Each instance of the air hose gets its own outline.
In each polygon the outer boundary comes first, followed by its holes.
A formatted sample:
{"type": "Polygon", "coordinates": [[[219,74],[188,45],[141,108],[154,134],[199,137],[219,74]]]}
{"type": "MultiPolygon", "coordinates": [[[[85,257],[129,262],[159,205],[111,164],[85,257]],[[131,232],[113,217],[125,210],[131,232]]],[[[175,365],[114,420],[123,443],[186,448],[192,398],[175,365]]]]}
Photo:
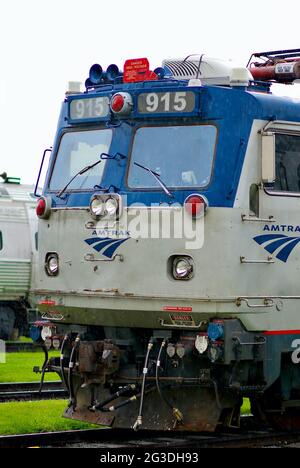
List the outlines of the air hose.
{"type": "Polygon", "coordinates": [[[44,344],[42,347],[45,357],[44,362],[42,368],[41,380],[40,382],[39,393],[43,392],[42,391],[43,386],[44,382],[45,373],[47,366],[49,362],[49,359],[48,350],[44,344]]]}
{"type": "Polygon", "coordinates": [[[177,422],[182,423],[183,421],[183,415],[181,411],[169,402],[163,393],[161,387],[160,388],[159,375],[159,370],[161,362],[160,360],[161,358],[162,352],[166,345],[167,341],[165,338],[162,342],[158,355],[158,356],[156,364],[156,376],[155,374],[156,380],[156,384],[157,390],[160,396],[165,403],[169,406],[172,411],[175,418],[176,418],[177,422]]]}
{"type": "Polygon", "coordinates": [[[140,403],[139,414],[136,421],[133,426],[133,428],[136,432],[142,425],[142,415],[144,399],[145,387],[146,378],[148,371],[148,364],[150,352],[153,347],[153,339],[152,336],[148,344],[143,371],[143,376],[141,394],[141,399],[140,403]]]}
{"type": "Polygon", "coordinates": [[[66,335],[65,336],[62,343],[60,354],[60,365],[61,375],[62,381],[67,390],[70,396],[70,392],[66,376],[65,377],[64,364],[64,352],[66,344],[69,339],[69,337],[70,336],[66,335]]]}
{"type": "MultiPolygon", "coordinates": [[[[117,410],[121,408],[122,407],[126,406],[131,403],[137,401],[138,398],[141,397],[141,393],[134,395],[126,400],[121,402],[118,404],[110,407],[104,410],[107,412],[112,412],[117,410]]],[[[157,387],[153,386],[144,391],[144,395],[146,395],[150,393],[156,389],[156,388],[157,387]]]]}
{"type": "Polygon", "coordinates": [[[97,404],[91,407],[91,411],[94,411],[99,410],[104,412],[109,411],[111,411],[107,408],[105,408],[106,405],[129,391],[133,391],[137,388],[135,384],[130,384],[111,395],[110,397],[100,403],[97,404]]]}
{"type": "Polygon", "coordinates": [[[75,362],[76,356],[76,352],[79,346],[80,340],[79,334],[75,340],[75,342],[72,349],[69,362],[68,383],[69,392],[70,396],[70,403],[76,406],[76,402],[75,395],[73,381],[73,370],[76,360],[75,362]]]}

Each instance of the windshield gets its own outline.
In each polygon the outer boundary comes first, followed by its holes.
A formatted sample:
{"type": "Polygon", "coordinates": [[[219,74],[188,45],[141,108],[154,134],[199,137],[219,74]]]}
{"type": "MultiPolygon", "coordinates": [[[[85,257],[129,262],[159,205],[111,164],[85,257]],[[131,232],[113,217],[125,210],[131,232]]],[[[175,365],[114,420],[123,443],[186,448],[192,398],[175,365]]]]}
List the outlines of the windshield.
{"type": "MultiPolygon", "coordinates": [[[[108,153],[112,138],[112,129],[104,129],[102,130],[93,130],[77,132],[69,132],[64,134],[61,140],[58,151],[49,186],[49,190],[61,190],[70,180],[77,173],[85,167],[99,161],[101,153],[108,153]]],[[[91,189],[100,184],[102,179],[106,161],[102,161],[101,163],[83,174],[76,177],[68,187],[68,190],[78,190],[91,189]]]]}
{"type": "Polygon", "coordinates": [[[216,127],[209,125],[195,125],[191,126],[144,127],[138,129],[135,135],[133,145],[128,178],[128,186],[134,188],[158,188],[158,183],[149,172],[142,170],[136,163],[146,166],[157,173],[167,187],[204,187],[208,185],[211,177],[217,130],[216,127]]]}

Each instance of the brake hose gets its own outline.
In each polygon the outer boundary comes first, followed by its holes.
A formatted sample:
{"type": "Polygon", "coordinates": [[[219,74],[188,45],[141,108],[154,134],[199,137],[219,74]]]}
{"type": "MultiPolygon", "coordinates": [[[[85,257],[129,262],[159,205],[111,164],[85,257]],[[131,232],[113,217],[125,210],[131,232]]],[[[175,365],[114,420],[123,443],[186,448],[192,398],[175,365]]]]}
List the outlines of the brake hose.
{"type": "Polygon", "coordinates": [[[61,375],[62,381],[67,390],[70,396],[70,392],[67,380],[65,375],[64,366],[64,352],[65,346],[70,336],[66,335],[65,336],[62,343],[60,354],[60,365],[61,375]]]}
{"type": "Polygon", "coordinates": [[[141,399],[140,403],[139,414],[136,421],[133,426],[133,428],[136,432],[142,425],[142,415],[144,398],[145,386],[146,378],[148,371],[148,364],[150,352],[153,346],[153,339],[152,336],[148,344],[143,371],[143,376],[141,394],[141,399]]]}
{"type": "Polygon", "coordinates": [[[170,403],[162,392],[159,382],[159,370],[161,362],[161,360],[160,362],[162,352],[166,345],[167,341],[165,338],[162,342],[158,355],[158,356],[156,364],[156,372],[155,376],[156,380],[156,386],[159,394],[163,401],[169,406],[172,411],[174,416],[179,423],[183,423],[183,415],[180,410],[170,403]]]}
{"type": "Polygon", "coordinates": [[[111,402],[118,398],[124,394],[130,391],[134,391],[136,389],[136,385],[134,384],[130,384],[116,392],[109,397],[105,400],[91,407],[91,411],[94,411],[99,410],[104,412],[110,410],[105,408],[106,405],[111,402]]]}
{"type": "MultiPolygon", "coordinates": [[[[106,412],[112,412],[117,410],[133,402],[137,401],[137,400],[141,395],[141,393],[134,395],[126,400],[121,402],[114,406],[108,407],[110,408],[105,409],[106,412]]],[[[144,395],[146,395],[150,393],[156,389],[155,385],[145,390],[144,395]]]]}
{"type": "Polygon", "coordinates": [[[75,342],[72,349],[69,362],[68,382],[68,384],[70,395],[70,403],[75,405],[76,401],[75,402],[75,397],[73,381],[73,369],[75,364],[75,360],[74,357],[76,358],[75,354],[79,345],[80,339],[79,335],[75,338],[75,342]]]}
{"type": "Polygon", "coordinates": [[[42,347],[42,348],[44,352],[45,357],[44,362],[42,367],[41,382],[40,380],[39,395],[42,391],[42,390],[44,382],[45,373],[47,366],[49,362],[48,350],[44,344],[42,347]]]}

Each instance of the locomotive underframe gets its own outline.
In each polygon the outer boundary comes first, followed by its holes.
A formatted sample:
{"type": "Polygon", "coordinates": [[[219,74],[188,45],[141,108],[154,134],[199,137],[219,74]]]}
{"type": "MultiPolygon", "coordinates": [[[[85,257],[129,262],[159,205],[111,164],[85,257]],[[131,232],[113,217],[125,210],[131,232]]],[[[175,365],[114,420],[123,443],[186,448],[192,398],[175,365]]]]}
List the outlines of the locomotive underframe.
{"type": "Polygon", "coordinates": [[[140,427],[153,430],[173,430],[214,431],[218,425],[239,427],[240,408],[245,396],[251,399],[254,414],[267,418],[270,413],[273,419],[290,411],[290,407],[299,406],[300,382],[296,366],[292,361],[290,353],[286,352],[288,340],[276,340],[261,333],[248,333],[238,319],[209,322],[222,327],[224,335],[216,339],[208,336],[208,324],[203,325],[202,331],[145,329],[54,325],[53,332],[63,339],[62,357],[50,359],[47,370],[56,372],[60,375],[70,395],[69,404],[64,414],[65,417],[117,428],[140,427]],[[269,372],[270,353],[274,353],[274,348],[281,357],[276,378],[274,372],[269,372]],[[281,345],[282,354],[277,351],[281,345]]]}

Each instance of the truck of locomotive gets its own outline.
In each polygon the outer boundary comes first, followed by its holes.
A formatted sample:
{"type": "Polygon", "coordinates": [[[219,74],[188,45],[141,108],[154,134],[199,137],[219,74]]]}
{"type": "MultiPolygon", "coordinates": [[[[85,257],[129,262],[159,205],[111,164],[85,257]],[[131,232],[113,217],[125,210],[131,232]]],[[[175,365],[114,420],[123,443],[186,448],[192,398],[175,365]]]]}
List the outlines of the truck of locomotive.
{"type": "MultiPolygon", "coordinates": [[[[231,119],[237,131],[220,129],[217,158],[229,157],[228,147],[232,147],[232,161],[222,170],[216,161],[216,177],[224,178],[224,184],[218,187],[224,198],[215,200],[213,192],[199,191],[204,216],[207,199],[211,206],[206,213],[206,225],[210,222],[211,237],[206,241],[202,262],[207,266],[197,284],[206,288],[201,297],[189,296],[188,282],[175,285],[180,290],[187,288],[185,298],[175,290],[164,299],[163,286],[151,279],[147,298],[118,289],[105,288],[98,276],[92,290],[86,277],[92,271],[74,258],[83,252],[73,243],[73,258],[68,247],[70,240],[65,230],[69,223],[73,242],[77,235],[83,236],[79,223],[89,229],[91,207],[84,197],[74,204],[77,193],[54,193],[46,189],[39,203],[40,231],[43,246],[40,253],[40,287],[35,291],[40,308],[49,321],[36,327],[48,331],[48,346],[56,339],[62,340],[61,357],[49,360],[48,370],[58,372],[70,394],[70,401],[64,416],[114,427],[178,430],[214,431],[218,425],[239,426],[241,405],[245,397],[250,398],[254,415],[279,427],[299,427],[300,376],[299,367],[299,320],[296,313],[299,297],[295,282],[285,282],[286,291],[282,290],[282,269],[285,265],[268,253],[266,258],[261,246],[260,256],[256,244],[262,245],[265,239],[254,239],[258,227],[266,235],[273,230],[282,241],[285,236],[278,233],[281,221],[290,232],[284,210],[288,210],[288,203],[298,203],[299,199],[282,198],[271,206],[268,190],[274,188],[275,156],[274,133],[300,135],[299,100],[272,97],[268,84],[239,82],[240,75],[228,85],[207,87],[197,81],[191,84],[175,74],[184,62],[175,62],[172,79],[142,83],[142,90],[152,92],[173,86],[185,91],[197,88],[201,95],[200,121],[213,122],[231,119]],[[210,287],[211,282],[234,293],[216,296],[210,287]],[[79,275],[83,285],[80,291],[72,280],[79,275]],[[138,299],[144,300],[138,307],[132,304],[138,299]],[[236,239],[229,245],[227,235],[236,239]],[[68,239],[63,248],[58,244],[68,239]],[[277,271],[273,279],[271,268],[277,271]],[[98,305],[92,301],[99,297],[98,305]],[[283,320],[282,309],[287,316],[283,320]]],[[[92,97],[109,89],[109,96],[125,91],[133,94],[141,89],[140,83],[120,84],[93,83],[94,76],[90,75],[87,92],[92,97]]],[[[48,179],[51,175],[62,129],[68,130],[89,122],[70,122],[68,110],[71,94],[64,103],[48,179]]],[[[115,144],[119,158],[106,154],[112,174],[119,165],[124,170],[122,155],[124,149],[115,144]]],[[[122,128],[122,118],[110,112],[105,125],[122,128]]],[[[123,274],[131,281],[131,271],[126,270],[126,261],[122,263],[124,249],[120,248],[119,264],[114,257],[116,268],[125,265],[123,274]]],[[[119,178],[109,193],[98,188],[99,197],[107,200],[120,184],[119,178]]],[[[285,276],[290,278],[298,268],[299,254],[294,252],[294,262],[285,276]]],[[[150,274],[145,263],[134,281],[138,282],[145,270],[145,283],[150,274]]],[[[176,246],[175,254],[189,258],[190,252],[176,246]]],[[[153,244],[146,252],[152,254],[157,259],[153,244]]],[[[97,263],[92,264],[94,274],[99,270],[97,263]]],[[[190,214],[198,209],[194,200],[190,214]]],[[[112,269],[112,264],[107,262],[101,265],[112,269]]],[[[159,281],[163,281],[162,269],[158,274],[159,281]]],[[[127,186],[118,192],[124,195],[127,186]]],[[[142,252],[140,262],[146,259],[142,252]]]]}

